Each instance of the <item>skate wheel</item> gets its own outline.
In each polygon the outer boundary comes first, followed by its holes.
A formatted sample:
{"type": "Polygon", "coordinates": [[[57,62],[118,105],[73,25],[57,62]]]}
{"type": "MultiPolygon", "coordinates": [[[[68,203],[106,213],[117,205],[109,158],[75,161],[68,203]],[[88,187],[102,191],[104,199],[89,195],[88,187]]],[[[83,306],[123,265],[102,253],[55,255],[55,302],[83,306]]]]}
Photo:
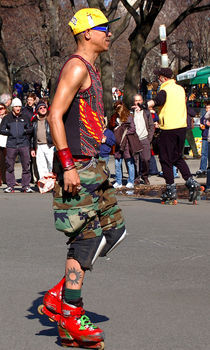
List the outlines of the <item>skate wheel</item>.
{"type": "Polygon", "coordinates": [[[55,320],[49,317],[50,322],[55,322],[55,320]]]}
{"type": "Polygon", "coordinates": [[[38,306],[37,310],[40,315],[44,315],[43,310],[42,312],[44,305],[42,304],[38,306]]]}
{"type": "Polygon", "coordinates": [[[101,342],[100,344],[101,348],[100,346],[99,350],[103,350],[105,345],[104,342],[101,342]]]}

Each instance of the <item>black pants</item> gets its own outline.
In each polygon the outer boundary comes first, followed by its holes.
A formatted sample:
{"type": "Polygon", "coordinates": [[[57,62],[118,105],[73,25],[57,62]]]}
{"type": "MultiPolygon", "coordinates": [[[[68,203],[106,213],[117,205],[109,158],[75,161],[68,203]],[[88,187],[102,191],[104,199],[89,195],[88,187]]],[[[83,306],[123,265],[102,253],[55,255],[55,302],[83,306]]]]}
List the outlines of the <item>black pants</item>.
{"type": "Polygon", "coordinates": [[[187,180],[191,175],[188,165],[182,157],[182,153],[184,145],[186,133],[186,128],[180,128],[178,129],[166,130],[162,130],[160,135],[159,150],[159,156],[160,162],[162,167],[163,175],[167,184],[174,184],[173,165],[178,168],[184,180],[187,180]]]}

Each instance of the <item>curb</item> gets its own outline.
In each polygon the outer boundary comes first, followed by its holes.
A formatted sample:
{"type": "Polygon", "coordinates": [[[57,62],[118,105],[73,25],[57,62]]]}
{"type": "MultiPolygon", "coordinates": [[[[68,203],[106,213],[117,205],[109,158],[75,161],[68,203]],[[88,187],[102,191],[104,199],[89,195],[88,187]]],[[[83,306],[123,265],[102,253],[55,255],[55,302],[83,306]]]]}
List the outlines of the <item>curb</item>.
{"type": "MultiPolygon", "coordinates": [[[[124,186],[123,187],[119,189],[115,189],[117,195],[131,196],[136,197],[150,197],[161,198],[161,197],[163,190],[165,190],[166,186],[164,185],[136,185],[133,189],[129,189],[124,186]]],[[[180,199],[188,199],[189,195],[189,192],[185,185],[181,184],[177,184],[176,189],[177,187],[177,198],[180,199]]],[[[201,195],[201,199],[210,199],[210,192],[204,193],[206,192],[202,192],[201,195]]],[[[205,184],[200,184],[205,187],[205,184]]]]}

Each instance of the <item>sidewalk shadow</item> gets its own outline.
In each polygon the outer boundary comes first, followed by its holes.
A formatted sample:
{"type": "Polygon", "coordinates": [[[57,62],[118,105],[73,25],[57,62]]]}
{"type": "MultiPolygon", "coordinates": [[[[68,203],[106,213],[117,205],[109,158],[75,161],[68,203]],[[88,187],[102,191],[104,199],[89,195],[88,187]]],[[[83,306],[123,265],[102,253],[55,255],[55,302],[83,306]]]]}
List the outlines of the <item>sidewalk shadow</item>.
{"type": "MultiPolygon", "coordinates": [[[[39,293],[41,296],[34,300],[31,306],[26,310],[30,313],[25,317],[32,320],[34,319],[38,319],[41,325],[48,328],[42,330],[35,334],[35,335],[39,336],[58,337],[57,322],[51,322],[47,316],[45,315],[40,315],[37,310],[38,306],[42,304],[43,302],[43,296],[44,296],[46,292],[44,291],[39,293]]],[[[86,311],[85,313],[90,319],[93,324],[95,324],[103,322],[110,320],[107,316],[94,313],[95,312],[86,311]]],[[[60,343],[59,339],[55,342],[60,345],[60,343]]]]}

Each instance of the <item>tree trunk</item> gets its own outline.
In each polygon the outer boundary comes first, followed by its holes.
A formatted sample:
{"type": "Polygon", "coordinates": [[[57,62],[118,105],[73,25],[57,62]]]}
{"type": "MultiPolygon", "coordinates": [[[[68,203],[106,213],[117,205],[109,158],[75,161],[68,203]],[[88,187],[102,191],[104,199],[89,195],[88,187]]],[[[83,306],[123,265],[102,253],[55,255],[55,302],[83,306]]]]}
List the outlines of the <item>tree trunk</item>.
{"type": "Polygon", "coordinates": [[[3,22],[1,16],[0,19],[0,94],[5,93],[11,93],[11,87],[9,73],[8,66],[8,62],[6,52],[4,48],[4,44],[2,34],[2,28],[3,22]]]}
{"type": "Polygon", "coordinates": [[[104,112],[104,116],[106,116],[109,121],[110,116],[111,118],[113,101],[112,98],[112,65],[109,52],[103,52],[100,56],[101,77],[101,79],[103,88],[103,92],[104,112]]]}
{"type": "Polygon", "coordinates": [[[133,104],[133,96],[138,93],[140,81],[142,64],[147,53],[144,47],[145,40],[142,36],[141,34],[136,32],[137,33],[133,33],[132,38],[133,39],[129,38],[131,45],[131,50],[130,57],[126,73],[124,84],[124,96],[123,100],[127,107],[130,108],[133,104]]]}

